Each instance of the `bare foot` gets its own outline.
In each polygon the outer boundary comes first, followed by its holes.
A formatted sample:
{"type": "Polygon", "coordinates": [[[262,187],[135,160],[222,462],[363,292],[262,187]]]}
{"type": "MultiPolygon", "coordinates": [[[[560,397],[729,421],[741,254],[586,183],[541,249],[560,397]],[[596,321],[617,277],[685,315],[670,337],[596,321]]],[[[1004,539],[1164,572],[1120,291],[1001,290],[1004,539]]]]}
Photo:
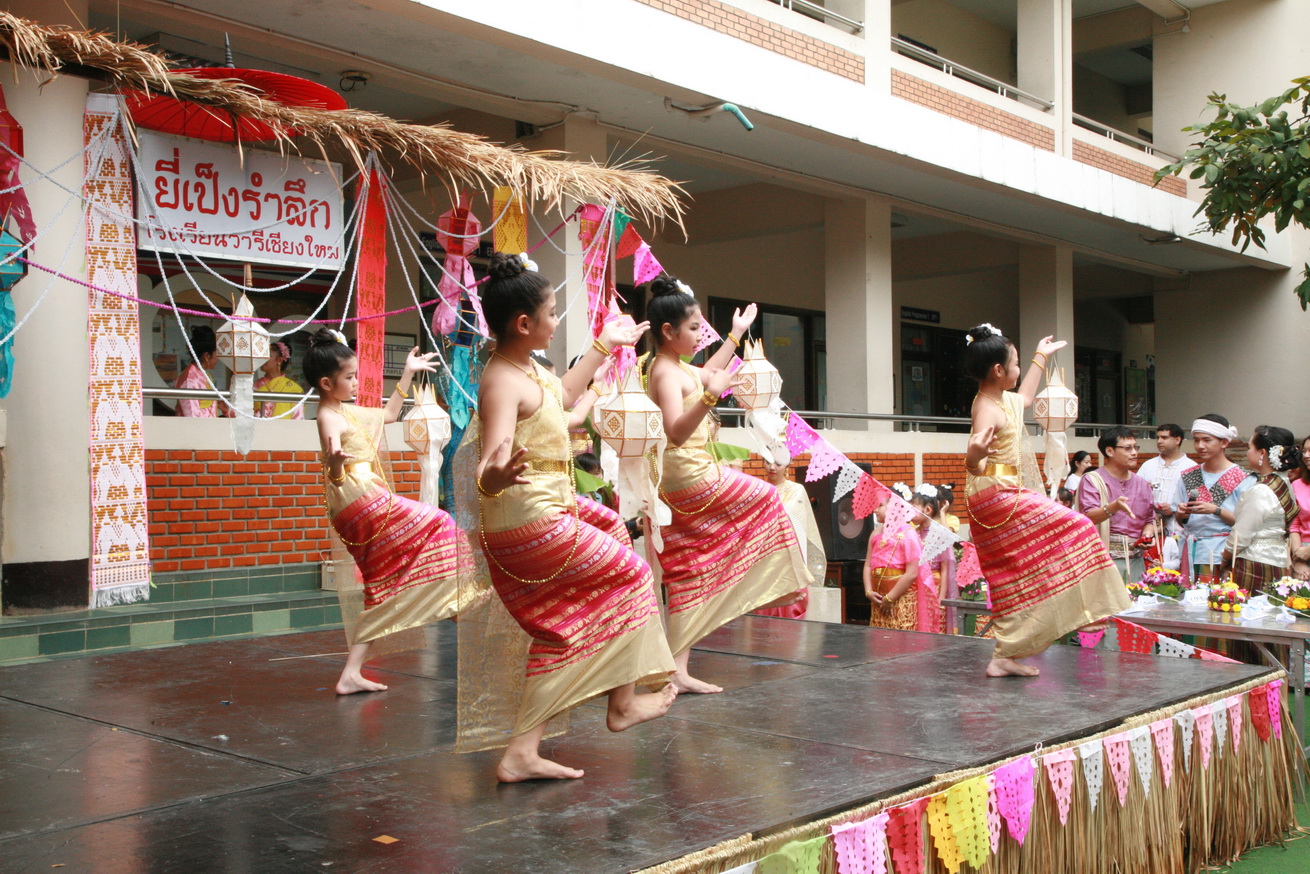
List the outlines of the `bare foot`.
{"type": "Polygon", "coordinates": [[[497,766],[496,775],[498,782],[511,783],[542,779],[548,780],[577,779],[584,776],[584,770],[570,768],[535,754],[521,755],[511,755],[508,751],[497,766]]]}
{"type": "Polygon", "coordinates": [[[986,670],[986,676],[993,677],[1015,676],[1032,677],[1038,676],[1040,672],[1036,667],[1021,664],[1013,659],[1001,658],[993,658],[989,663],[986,670]]]}
{"type": "Polygon", "coordinates": [[[671,683],[679,693],[700,694],[713,694],[723,692],[722,687],[699,680],[684,671],[677,671],[672,676],[671,683]]]}
{"type": "Polygon", "coordinates": [[[343,674],[334,688],[337,695],[346,695],[363,692],[387,691],[388,685],[369,680],[361,674],[348,675],[343,674]]]}
{"type": "Polygon", "coordinates": [[[765,609],[789,606],[797,603],[807,594],[806,590],[801,589],[780,597],[755,609],[765,609]]]}
{"type": "Polygon", "coordinates": [[[671,682],[659,691],[633,695],[626,707],[620,708],[611,698],[607,719],[607,726],[611,732],[621,732],[638,724],[655,719],[665,714],[678,694],[678,688],[671,682]]]}

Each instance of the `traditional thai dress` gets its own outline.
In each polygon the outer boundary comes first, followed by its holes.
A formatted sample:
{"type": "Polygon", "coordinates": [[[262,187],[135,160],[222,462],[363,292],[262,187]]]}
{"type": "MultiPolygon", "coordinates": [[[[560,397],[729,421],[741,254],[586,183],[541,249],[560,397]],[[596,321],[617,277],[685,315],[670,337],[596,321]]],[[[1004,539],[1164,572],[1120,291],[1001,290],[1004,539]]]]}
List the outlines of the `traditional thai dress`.
{"type": "MultiPolygon", "coordinates": [[[[723,624],[791,593],[803,592],[814,582],[790,520],[777,490],[767,482],[720,464],[709,448],[712,418],[706,416],[681,446],[666,448],[659,491],[672,510],[672,524],[662,527],[664,549],[657,555],[667,593],[669,646],[678,654],[723,624]]],[[[700,404],[704,388],[697,371],[683,365],[696,381],[697,389],[681,403],[685,412],[700,404]]]]}
{"type": "Polygon", "coordinates": [[[885,595],[892,590],[911,564],[920,563],[916,581],[891,606],[890,612],[883,612],[876,603],[872,605],[870,626],[912,631],[918,628],[918,604],[922,582],[929,572],[921,563],[922,542],[916,528],[905,522],[884,527],[871,535],[867,557],[871,586],[876,593],[885,595]]]}
{"type": "MultiPolygon", "coordinates": [[[[271,378],[264,377],[254,383],[253,390],[257,391],[284,393],[303,395],[305,390],[293,380],[283,374],[279,374],[271,378]]],[[[265,418],[281,416],[294,409],[293,413],[288,418],[295,420],[304,420],[304,406],[296,407],[294,402],[287,403],[277,402],[262,402],[260,406],[260,415],[265,418]]]]}
{"type": "MultiPolygon", "coordinates": [[[[211,383],[207,378],[203,369],[197,363],[191,363],[183,372],[174,384],[174,388],[212,391],[211,383]]],[[[216,417],[215,401],[209,400],[182,399],[178,401],[177,412],[179,416],[192,417],[212,418],[216,417]]]]}
{"type": "MultiPolygon", "coordinates": [[[[785,480],[777,488],[779,496],[790,520],[805,563],[818,585],[826,577],[827,558],[807,492],[803,486],[791,480],[785,480]]],[[[808,603],[808,590],[796,604],[779,607],[762,608],[753,612],[759,615],[773,616],[784,618],[801,619],[806,615],[808,603]]]]}
{"type": "MultiPolygon", "coordinates": [[[[1038,653],[1065,633],[1099,622],[1131,605],[1122,578],[1115,569],[1094,525],[1082,514],[1048,499],[1041,491],[1040,477],[1031,458],[1024,460],[1023,400],[1017,393],[1005,392],[1001,401],[1006,423],[996,432],[995,453],[980,476],[969,474],[966,486],[966,505],[982,572],[989,584],[994,628],[997,637],[994,658],[1018,658],[1038,653]],[[1021,471],[1032,468],[1031,485],[1021,471]]],[[[993,402],[981,395],[977,403],[993,402]]]]}
{"type": "Polygon", "coordinates": [[[1234,523],[1226,541],[1226,548],[1233,558],[1233,582],[1254,594],[1266,590],[1268,586],[1285,575],[1290,565],[1288,546],[1288,531],[1298,515],[1298,507],[1288,483],[1276,473],[1257,475],[1253,485],[1246,489],[1237,504],[1234,523]]]}
{"type": "Polygon", "coordinates": [[[631,683],[663,685],[676,668],[663,632],[650,567],[635,551],[620,516],[592,500],[577,497],[572,468],[572,449],[559,379],[533,362],[534,375],[543,390],[539,408],[516,425],[512,451],[527,448],[528,483],[510,486],[497,496],[480,499],[480,538],[493,585],[510,616],[531,639],[527,652],[526,674],[513,731],[517,736],[601,693],[631,683]]]}
{"type": "MultiPolygon", "coordinates": [[[[1302,547],[1310,543],[1310,484],[1299,477],[1291,483],[1291,490],[1298,506],[1298,513],[1290,528],[1290,533],[1297,533],[1300,537],[1302,547]]],[[[1306,463],[1310,463],[1309,458],[1306,463]]]]}
{"type": "MultiPolygon", "coordinates": [[[[1218,474],[1209,472],[1199,465],[1193,465],[1180,473],[1171,502],[1174,506],[1194,500],[1210,503],[1235,513],[1235,508],[1243,493],[1253,482],[1248,471],[1234,464],[1218,474]]],[[[1194,515],[1189,516],[1183,528],[1185,534],[1182,561],[1182,571],[1185,580],[1192,581],[1204,576],[1216,577],[1222,561],[1222,554],[1231,527],[1217,515],[1194,515]]]]}
{"type": "Polygon", "coordinates": [[[350,644],[373,641],[397,632],[434,622],[457,613],[461,575],[471,568],[469,543],[450,515],[438,508],[394,494],[386,480],[378,448],[385,411],[344,404],[341,409],[348,426],[341,438],[342,451],[354,457],[345,464],[341,481],[333,481],[324,454],[325,500],[332,525],[354,561],[362,586],[362,612],[343,616],[350,644]]]}

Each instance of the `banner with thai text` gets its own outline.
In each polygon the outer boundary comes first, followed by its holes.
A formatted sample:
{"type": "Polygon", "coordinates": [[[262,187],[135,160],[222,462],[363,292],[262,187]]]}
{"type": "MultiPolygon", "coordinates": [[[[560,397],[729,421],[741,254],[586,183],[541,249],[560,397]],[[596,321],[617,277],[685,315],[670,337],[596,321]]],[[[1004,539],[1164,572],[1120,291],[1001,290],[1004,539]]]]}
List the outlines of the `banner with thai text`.
{"type": "Polygon", "coordinates": [[[366,180],[361,183],[359,195],[365,202],[356,267],[357,293],[356,353],[358,362],[358,378],[357,401],[362,406],[380,406],[382,402],[383,350],[385,339],[385,318],[380,316],[385,310],[386,297],[385,286],[386,277],[387,221],[382,176],[375,170],[370,170],[366,180]]]}
{"type": "Polygon", "coordinates": [[[139,244],[141,249],[263,263],[337,270],[342,267],[346,245],[340,165],[245,148],[240,155],[235,147],[138,130],[142,196],[137,199],[137,217],[142,223],[139,244]]]}

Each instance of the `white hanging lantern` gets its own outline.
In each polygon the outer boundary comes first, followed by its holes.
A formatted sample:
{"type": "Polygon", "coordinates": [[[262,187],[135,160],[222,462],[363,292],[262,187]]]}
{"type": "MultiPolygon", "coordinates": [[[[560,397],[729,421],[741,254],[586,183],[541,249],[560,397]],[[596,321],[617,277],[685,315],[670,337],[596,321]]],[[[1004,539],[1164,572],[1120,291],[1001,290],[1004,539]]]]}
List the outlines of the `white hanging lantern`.
{"type": "Polygon", "coordinates": [[[657,552],[663,550],[660,527],[671,523],[672,515],[670,508],[660,500],[657,485],[651,473],[662,469],[662,458],[666,440],[661,410],[641,389],[637,368],[631,368],[623,378],[618,391],[600,401],[593,413],[593,422],[604,443],[602,459],[612,450],[618,457],[617,489],[623,515],[630,516],[642,511],[650,522],[651,540],[657,552]]]}
{"type": "Polygon", "coordinates": [[[748,342],[744,346],[743,364],[738,370],[736,375],[742,380],[733,390],[734,397],[745,407],[752,410],[768,408],[781,398],[782,379],[778,369],[765,357],[762,342],[748,342]]]}
{"type": "Polygon", "coordinates": [[[595,426],[601,438],[614,449],[620,459],[644,457],[650,450],[656,448],[665,438],[662,414],[658,406],[641,390],[636,375],[637,371],[633,368],[624,377],[620,390],[613,398],[602,402],[593,418],[595,426]]]}
{"type": "Polygon", "coordinates": [[[1077,421],[1079,409],[1078,397],[1063,382],[1063,368],[1047,370],[1047,384],[1034,398],[1032,409],[1035,421],[1043,427],[1046,433],[1044,444],[1045,461],[1042,469],[1049,484],[1050,496],[1055,499],[1069,472],[1066,430],[1077,421]]]}
{"type": "Polygon", "coordinates": [[[267,330],[260,324],[251,320],[255,310],[244,293],[238,303],[233,314],[237,319],[229,319],[216,332],[216,350],[218,360],[233,373],[233,377],[229,402],[236,412],[230,425],[236,451],[245,456],[253,446],[254,427],[253,374],[268,360],[270,353],[270,340],[267,330]]]}
{"type": "Polygon", "coordinates": [[[442,452],[448,443],[452,432],[450,414],[437,402],[434,387],[429,384],[414,387],[415,403],[403,421],[404,440],[417,454],[421,473],[419,501],[434,506],[438,505],[438,485],[442,462],[442,452]]]}

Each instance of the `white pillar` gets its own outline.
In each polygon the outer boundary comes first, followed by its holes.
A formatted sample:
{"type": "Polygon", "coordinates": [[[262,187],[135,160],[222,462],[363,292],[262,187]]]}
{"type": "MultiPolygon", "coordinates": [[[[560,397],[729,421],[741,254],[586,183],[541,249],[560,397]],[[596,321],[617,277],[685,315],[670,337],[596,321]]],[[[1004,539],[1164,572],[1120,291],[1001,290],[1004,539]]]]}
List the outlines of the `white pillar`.
{"type": "MultiPolygon", "coordinates": [[[[875,199],[847,200],[829,199],[825,209],[825,298],[828,359],[827,373],[828,395],[826,408],[835,412],[893,413],[895,392],[893,338],[898,323],[893,310],[891,259],[891,204],[875,199]]],[[[838,420],[837,427],[847,430],[863,429],[857,422],[838,420]]],[[[880,425],[874,430],[890,430],[890,426],[880,425]]]]}
{"type": "Polygon", "coordinates": [[[1072,21],[1071,0],[1017,0],[1017,84],[1020,89],[1053,102],[1056,138],[1055,153],[1068,156],[1071,152],[1072,72],[1072,21]]]}
{"type": "MultiPolygon", "coordinates": [[[[574,220],[552,238],[556,246],[574,254],[564,255],[549,243],[545,243],[533,256],[544,275],[556,283],[568,283],[557,291],[557,309],[563,316],[549,354],[559,374],[563,374],[570,359],[585,352],[591,342],[581,249],[578,237],[578,225],[574,220]]],[[[605,132],[591,116],[575,113],[568,116],[563,124],[529,146],[535,149],[561,149],[571,160],[605,162],[608,145],[605,132]]],[[[560,216],[553,214],[540,218],[545,231],[552,230],[558,223],[560,216]]],[[[565,216],[576,206],[576,202],[566,201],[564,211],[565,216]]],[[[538,234],[534,227],[530,233],[530,242],[535,242],[538,234]]]]}
{"type": "MultiPolygon", "coordinates": [[[[84,288],[56,278],[45,299],[14,339],[15,372],[10,395],[1,401],[6,417],[3,555],[7,602],[46,606],[76,606],[89,604],[90,509],[88,456],[89,422],[87,387],[89,352],[87,339],[88,293],[84,288]]],[[[4,66],[3,85],[10,111],[24,129],[26,157],[40,169],[47,170],[81,150],[87,80],[63,75],[43,85],[46,75],[4,66]]],[[[47,227],[68,199],[68,194],[26,167],[21,173],[39,230],[45,229],[31,258],[55,268],[71,243],[62,273],[85,279],[85,231],[79,202],[67,206],[56,225],[47,227]]],[[[53,3],[38,0],[12,0],[6,5],[13,14],[44,23],[80,27],[87,21],[87,0],[53,3]]],[[[53,277],[32,268],[12,291],[16,315],[22,320],[53,277]]],[[[60,184],[79,192],[83,177],[83,161],[77,158],[52,175],[60,184]]]]}
{"type": "Polygon", "coordinates": [[[1068,342],[1068,348],[1059,353],[1058,363],[1065,368],[1067,381],[1072,385],[1073,373],[1073,354],[1075,339],[1072,249],[1066,246],[1025,246],[1020,249],[1019,265],[1020,321],[1017,340],[1017,349],[1021,371],[1025,372],[1040,339],[1048,335],[1068,342]]]}

